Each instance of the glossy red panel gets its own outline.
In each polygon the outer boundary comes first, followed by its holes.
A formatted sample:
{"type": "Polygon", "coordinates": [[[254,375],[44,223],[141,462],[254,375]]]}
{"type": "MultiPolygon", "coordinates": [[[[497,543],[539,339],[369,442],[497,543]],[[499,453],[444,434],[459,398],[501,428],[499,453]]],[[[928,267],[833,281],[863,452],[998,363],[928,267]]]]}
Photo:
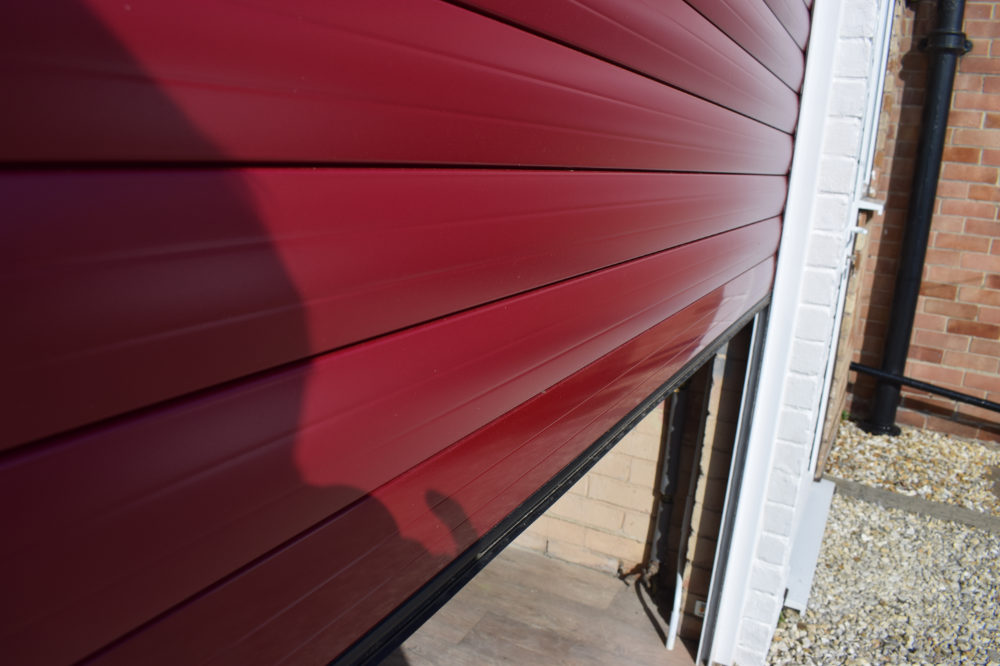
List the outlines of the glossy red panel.
{"type": "Polygon", "coordinates": [[[0,116],[0,160],[23,162],[216,162],[518,165],[785,174],[791,161],[791,136],[647,78],[470,11],[435,0],[260,0],[235,4],[218,0],[123,3],[117,0],[94,0],[83,5],[67,0],[42,3],[16,3],[6,8],[0,31],[4,52],[0,88],[9,91],[0,116]]]}
{"type": "Polygon", "coordinates": [[[665,3],[477,1],[478,10],[439,0],[187,0],[165,1],[55,0],[8,4],[0,22],[1,162],[0,295],[11,314],[2,330],[0,461],[0,564],[8,574],[0,588],[0,663],[324,663],[343,650],[548,481],[769,292],[776,252],[802,67],[808,13],[794,0],[669,0],[665,3]]]}
{"type": "Polygon", "coordinates": [[[366,497],[363,501],[235,578],[192,601],[105,654],[97,663],[122,664],[153,658],[149,663],[177,663],[207,656],[212,664],[322,663],[335,656],[528,497],[670,376],[768,291],[774,262],[766,261],[492,423],[366,497]]]}
{"type": "Polygon", "coordinates": [[[783,204],[786,180],[781,177],[643,173],[354,169],[254,169],[238,170],[131,171],[7,174],[0,176],[6,221],[0,227],[0,297],[16,315],[0,332],[4,371],[0,384],[0,402],[10,407],[0,438],[0,449],[52,434],[485,303],[777,215],[783,204]]]}
{"type": "Polygon", "coordinates": [[[0,506],[19,508],[5,519],[6,537],[0,549],[0,565],[20,575],[9,583],[0,617],[0,642],[17,663],[38,649],[55,662],[76,659],[267,552],[617,348],[774,254],[780,226],[774,218],[339,351],[300,365],[13,455],[0,464],[0,506]],[[58,493],[39,493],[39,488],[60,488],[58,493]],[[61,641],[42,640],[55,632],[61,641]]]}
{"type": "Polygon", "coordinates": [[[800,0],[764,0],[768,6],[800,47],[804,49],[807,43],[810,29],[810,20],[809,11],[800,0]]]}
{"type": "Polygon", "coordinates": [[[685,0],[750,53],[794,90],[798,91],[801,87],[805,63],[803,51],[763,0],[685,0]]]}
{"type": "Polygon", "coordinates": [[[788,132],[795,127],[799,99],[793,91],[743,49],[682,0],[661,0],[650,4],[621,0],[547,0],[474,0],[468,4],[613,61],[788,132]]]}

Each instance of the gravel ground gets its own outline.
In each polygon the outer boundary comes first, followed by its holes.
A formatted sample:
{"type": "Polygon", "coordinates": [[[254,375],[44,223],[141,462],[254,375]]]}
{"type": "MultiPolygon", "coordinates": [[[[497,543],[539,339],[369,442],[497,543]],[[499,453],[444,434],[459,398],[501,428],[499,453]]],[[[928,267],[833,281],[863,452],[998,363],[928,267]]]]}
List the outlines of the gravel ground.
{"type": "Polygon", "coordinates": [[[828,475],[903,494],[955,505],[1000,516],[1000,499],[995,488],[1000,466],[1000,448],[993,444],[965,440],[939,433],[906,427],[898,437],[868,435],[852,422],[845,421],[841,424],[836,442],[830,453],[826,470],[828,475]]]}
{"type": "MultiPolygon", "coordinates": [[[[770,664],[1000,664],[1000,534],[861,501],[838,493],[834,494],[808,608],[804,615],[785,609],[768,658],[770,664]]],[[[851,456],[834,448],[830,473],[874,486],[984,511],[997,512],[997,498],[993,494],[990,467],[997,464],[997,450],[933,433],[909,430],[899,442],[867,436],[850,423],[841,428],[840,441],[849,441],[851,456]],[[929,464],[935,446],[941,446],[934,458],[946,469],[942,473],[929,464]],[[903,461],[892,459],[902,453],[903,461]]]]}

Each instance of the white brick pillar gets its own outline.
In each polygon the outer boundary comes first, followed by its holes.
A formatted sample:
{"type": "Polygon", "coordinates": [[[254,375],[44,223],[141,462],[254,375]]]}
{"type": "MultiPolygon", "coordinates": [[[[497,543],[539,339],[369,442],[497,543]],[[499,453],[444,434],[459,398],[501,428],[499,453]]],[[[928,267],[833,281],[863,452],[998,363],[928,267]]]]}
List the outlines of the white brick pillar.
{"type": "Polygon", "coordinates": [[[804,502],[812,484],[812,452],[821,428],[839,325],[840,299],[857,211],[855,204],[857,176],[869,114],[867,100],[879,95],[880,78],[873,76],[873,62],[879,61],[879,17],[877,0],[816,0],[782,239],[754,413],[747,444],[747,456],[710,662],[747,666],[764,663],[785,595],[791,554],[804,502]]]}

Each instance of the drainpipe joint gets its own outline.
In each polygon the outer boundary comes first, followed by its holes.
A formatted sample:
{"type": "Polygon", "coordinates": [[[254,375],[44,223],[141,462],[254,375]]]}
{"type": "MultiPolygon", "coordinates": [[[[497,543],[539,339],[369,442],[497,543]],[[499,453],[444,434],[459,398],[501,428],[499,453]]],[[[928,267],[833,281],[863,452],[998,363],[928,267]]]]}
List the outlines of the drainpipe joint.
{"type": "Polygon", "coordinates": [[[921,40],[919,44],[919,50],[931,53],[949,53],[960,56],[970,52],[973,46],[972,42],[967,39],[965,32],[942,29],[937,29],[932,31],[929,35],[921,40]]]}

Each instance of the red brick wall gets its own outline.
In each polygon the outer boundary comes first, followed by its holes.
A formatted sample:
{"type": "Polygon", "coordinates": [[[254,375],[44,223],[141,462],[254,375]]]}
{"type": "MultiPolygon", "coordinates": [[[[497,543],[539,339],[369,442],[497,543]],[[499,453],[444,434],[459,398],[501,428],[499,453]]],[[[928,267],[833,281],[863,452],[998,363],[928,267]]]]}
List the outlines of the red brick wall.
{"type": "MultiPolygon", "coordinates": [[[[1000,222],[998,218],[1000,155],[1000,0],[967,3],[964,28],[975,48],[959,62],[937,202],[906,373],[910,376],[1000,403],[1000,222]]],[[[870,365],[879,365],[906,209],[921,115],[926,56],[915,47],[933,25],[934,4],[924,2],[915,11],[898,4],[880,128],[876,196],[888,200],[885,215],[872,218],[866,258],[862,262],[858,321],[853,332],[855,359],[870,365]]],[[[897,422],[966,436],[1000,441],[1000,415],[905,388],[897,422]]],[[[849,405],[853,416],[865,417],[873,384],[867,377],[856,378],[849,405]]]]}

